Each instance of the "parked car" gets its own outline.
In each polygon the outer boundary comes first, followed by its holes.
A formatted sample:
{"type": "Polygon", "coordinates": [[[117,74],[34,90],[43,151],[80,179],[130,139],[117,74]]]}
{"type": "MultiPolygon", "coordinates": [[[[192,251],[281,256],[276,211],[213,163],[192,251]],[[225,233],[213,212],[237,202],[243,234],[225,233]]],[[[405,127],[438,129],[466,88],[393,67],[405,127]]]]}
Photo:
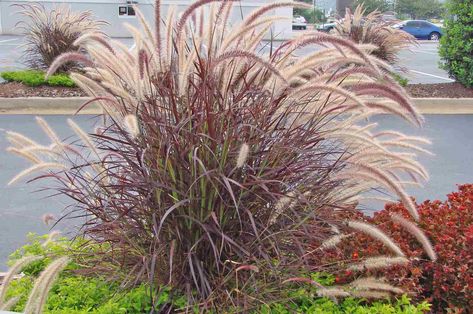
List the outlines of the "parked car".
{"type": "Polygon", "coordinates": [[[295,16],[293,17],[292,28],[294,30],[306,30],[307,28],[307,23],[306,19],[302,16],[295,16]]]}
{"type": "Polygon", "coordinates": [[[430,22],[423,20],[409,20],[395,25],[394,28],[402,29],[404,31],[410,34],[419,39],[438,40],[442,37],[443,33],[442,28],[430,22]]]}
{"type": "Polygon", "coordinates": [[[329,33],[330,32],[335,28],[336,24],[337,23],[324,23],[326,24],[321,24],[317,26],[317,30],[323,32],[329,33]]]}

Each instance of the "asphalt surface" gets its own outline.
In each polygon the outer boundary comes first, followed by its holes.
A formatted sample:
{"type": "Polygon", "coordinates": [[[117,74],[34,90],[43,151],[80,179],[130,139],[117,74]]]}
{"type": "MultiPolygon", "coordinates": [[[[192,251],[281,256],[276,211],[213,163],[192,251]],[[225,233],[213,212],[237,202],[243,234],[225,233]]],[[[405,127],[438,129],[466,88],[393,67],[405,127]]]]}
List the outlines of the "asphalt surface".
{"type": "MultiPolygon", "coordinates": [[[[43,234],[48,232],[48,228],[42,223],[41,218],[45,213],[51,213],[57,216],[61,215],[61,211],[68,203],[66,199],[55,197],[48,197],[51,192],[37,191],[46,186],[47,182],[25,184],[19,183],[12,186],[7,186],[7,182],[21,170],[26,168],[29,164],[18,157],[9,154],[5,150],[8,145],[5,136],[5,130],[11,130],[23,133],[44,144],[48,144],[46,137],[36,124],[34,116],[28,115],[0,115],[0,271],[5,269],[4,264],[7,257],[13,250],[25,243],[27,232],[34,232],[43,234]]],[[[382,116],[374,119],[382,128],[397,130],[410,134],[429,138],[433,143],[431,150],[436,156],[420,156],[420,160],[430,173],[431,178],[424,188],[412,189],[408,192],[420,201],[428,199],[445,199],[446,194],[455,190],[457,184],[468,183],[473,183],[473,136],[473,115],[432,115],[426,117],[426,125],[421,129],[417,129],[392,116],[382,116]]],[[[44,116],[52,128],[65,138],[73,134],[66,126],[66,116],[44,116]]],[[[97,118],[92,116],[77,116],[72,118],[86,129],[91,129],[99,122],[97,118]]],[[[67,233],[74,229],[74,222],[70,221],[57,228],[67,233]]],[[[382,204],[365,204],[366,211],[373,211],[382,208],[382,204]]]]}
{"type": "MultiPolygon", "coordinates": [[[[409,50],[405,50],[400,53],[400,69],[403,69],[402,75],[409,79],[409,83],[439,83],[452,82],[453,80],[449,79],[448,74],[443,70],[439,68],[440,59],[438,55],[438,42],[420,41],[418,46],[409,50]]],[[[23,48],[22,49],[23,38],[19,36],[14,36],[0,35],[0,72],[20,68],[24,68],[24,66],[19,58],[22,54],[23,48]]],[[[307,47],[299,51],[300,55],[304,55],[313,51],[314,47],[307,47]]],[[[132,40],[128,38],[121,38],[120,40],[130,47],[132,46],[132,40]]]]}

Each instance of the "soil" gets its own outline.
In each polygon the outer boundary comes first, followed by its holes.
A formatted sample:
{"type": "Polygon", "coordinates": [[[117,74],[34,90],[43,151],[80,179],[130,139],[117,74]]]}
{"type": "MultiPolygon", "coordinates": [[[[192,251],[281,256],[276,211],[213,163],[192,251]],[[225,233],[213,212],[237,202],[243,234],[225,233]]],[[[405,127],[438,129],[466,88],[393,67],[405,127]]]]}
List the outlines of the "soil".
{"type": "Polygon", "coordinates": [[[83,91],[78,88],[59,87],[45,86],[30,87],[18,82],[9,82],[7,83],[0,83],[0,97],[10,98],[21,97],[69,97],[88,96],[83,91]]]}
{"type": "MultiPolygon", "coordinates": [[[[10,82],[8,83],[0,83],[0,97],[12,98],[17,97],[71,97],[86,96],[88,95],[78,88],[56,87],[47,86],[29,87],[17,82],[10,82]]],[[[405,88],[411,97],[418,98],[473,98],[473,89],[464,87],[464,86],[458,83],[442,83],[440,84],[413,84],[409,85],[405,88]]]]}
{"type": "Polygon", "coordinates": [[[453,83],[427,84],[413,84],[409,85],[405,88],[411,97],[418,98],[473,98],[473,88],[467,88],[460,84],[461,83],[453,83]]]}

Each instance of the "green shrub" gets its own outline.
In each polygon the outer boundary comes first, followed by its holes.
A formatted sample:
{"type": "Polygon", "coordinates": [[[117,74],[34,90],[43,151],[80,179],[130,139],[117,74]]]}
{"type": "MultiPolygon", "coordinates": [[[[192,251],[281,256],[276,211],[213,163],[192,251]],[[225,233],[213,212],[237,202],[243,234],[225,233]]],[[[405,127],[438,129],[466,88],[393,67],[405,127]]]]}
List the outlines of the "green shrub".
{"type": "Polygon", "coordinates": [[[271,306],[264,307],[258,312],[262,314],[286,314],[293,313],[316,314],[341,314],[345,313],[368,314],[421,314],[430,311],[430,305],[425,302],[414,306],[408,296],[404,295],[392,302],[384,301],[379,301],[369,304],[364,299],[346,298],[342,302],[337,303],[330,299],[326,298],[311,298],[307,296],[302,297],[295,303],[290,306],[286,304],[278,304],[271,306]]]}
{"type": "Polygon", "coordinates": [[[445,21],[445,33],[440,42],[440,55],[443,60],[443,68],[447,70],[451,76],[464,85],[469,87],[473,87],[473,0],[451,0],[447,5],[449,16],[445,21]]]}
{"type": "MultiPolygon", "coordinates": [[[[317,288],[307,289],[300,288],[298,289],[289,290],[288,297],[289,302],[282,303],[282,302],[262,307],[258,312],[264,314],[285,314],[294,313],[317,314],[340,314],[345,313],[368,314],[391,314],[402,313],[419,314],[424,313],[430,310],[430,306],[427,302],[423,302],[417,305],[411,304],[411,299],[404,295],[391,301],[387,300],[381,300],[370,303],[367,299],[349,297],[344,299],[337,303],[333,300],[326,297],[317,297],[317,288]]],[[[330,287],[336,284],[336,277],[328,273],[313,273],[308,276],[312,280],[326,287],[330,287]]]]}
{"type": "MultiPolygon", "coordinates": [[[[73,313],[77,314],[82,313],[110,314],[115,313],[149,313],[152,305],[149,293],[150,289],[145,283],[129,290],[121,289],[119,283],[107,280],[100,276],[89,277],[77,274],[74,270],[80,268],[77,263],[71,262],[52,287],[45,308],[45,313],[52,313],[56,314],[63,313],[73,313]]],[[[33,286],[34,280],[45,267],[55,258],[68,255],[69,251],[79,249],[85,241],[79,239],[72,242],[63,238],[56,241],[50,241],[45,245],[49,235],[39,236],[30,233],[28,237],[29,243],[11,254],[9,260],[9,266],[17,260],[25,256],[44,256],[45,258],[31,263],[22,270],[24,277],[13,281],[8,288],[6,296],[7,300],[14,297],[21,297],[11,310],[19,312],[23,311],[33,286]]],[[[155,303],[156,307],[162,306],[170,302],[169,288],[164,288],[155,303]]],[[[182,298],[176,298],[175,304],[183,306],[182,298]]]]}
{"type": "Polygon", "coordinates": [[[0,75],[4,80],[11,82],[20,82],[28,86],[35,86],[46,85],[53,86],[72,87],[76,86],[73,80],[66,74],[56,74],[51,76],[47,79],[45,79],[45,73],[41,71],[31,70],[27,70],[23,71],[2,72],[0,75]]]}
{"type": "MultiPolygon", "coordinates": [[[[152,306],[150,291],[148,284],[142,284],[132,289],[121,289],[118,282],[108,281],[100,276],[89,277],[78,274],[72,270],[79,268],[77,264],[71,263],[67,269],[61,274],[49,293],[44,313],[53,314],[83,314],[87,313],[102,314],[131,314],[150,313],[152,306]]],[[[423,313],[429,310],[429,305],[424,302],[418,305],[411,304],[409,298],[403,296],[393,302],[387,300],[370,303],[363,299],[347,298],[338,304],[327,298],[317,297],[315,288],[302,288],[295,285],[286,290],[287,301],[273,304],[258,309],[255,313],[272,313],[276,314],[295,313],[393,313],[423,313]]],[[[12,281],[6,294],[7,300],[13,297],[20,297],[19,301],[11,310],[19,312],[23,311],[36,276],[51,260],[51,256],[59,257],[65,255],[69,248],[79,247],[77,243],[62,239],[58,242],[50,242],[46,245],[43,245],[48,236],[37,236],[32,234],[28,236],[30,243],[15,251],[10,257],[10,264],[25,256],[34,255],[48,256],[34,266],[23,270],[25,277],[12,281]]],[[[186,306],[186,299],[181,296],[172,296],[170,288],[162,288],[154,304],[157,310],[171,303],[178,309],[186,306]]],[[[327,273],[314,273],[307,276],[312,280],[325,286],[332,286],[337,281],[334,275],[327,273]]],[[[231,309],[224,312],[232,312],[231,309]]]]}
{"type": "Polygon", "coordinates": [[[392,76],[395,81],[399,83],[400,86],[405,87],[408,85],[409,81],[408,79],[401,75],[397,73],[393,73],[392,76]]]}
{"type": "Polygon", "coordinates": [[[70,77],[66,74],[59,74],[51,76],[47,80],[47,84],[51,86],[56,86],[71,87],[75,87],[75,84],[73,80],[69,78],[70,77]]]}

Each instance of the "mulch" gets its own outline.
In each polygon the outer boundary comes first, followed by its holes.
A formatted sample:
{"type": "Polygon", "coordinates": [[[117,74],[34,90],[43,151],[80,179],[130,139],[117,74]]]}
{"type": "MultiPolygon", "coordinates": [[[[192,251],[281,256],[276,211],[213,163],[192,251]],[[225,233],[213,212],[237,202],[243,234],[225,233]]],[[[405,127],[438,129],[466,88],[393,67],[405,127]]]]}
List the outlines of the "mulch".
{"type": "Polygon", "coordinates": [[[460,84],[461,83],[453,83],[427,84],[413,84],[409,85],[405,88],[411,97],[418,98],[473,98],[473,88],[467,88],[460,84]]]}
{"type": "MultiPolygon", "coordinates": [[[[0,83],[0,97],[12,98],[17,97],[70,97],[87,96],[87,94],[78,88],[56,87],[47,86],[29,87],[17,82],[10,82],[8,83],[0,83]]],[[[458,83],[442,83],[440,84],[413,84],[409,85],[405,88],[411,97],[418,98],[473,98],[473,89],[464,87],[464,86],[458,83]]]]}
{"type": "Polygon", "coordinates": [[[0,83],[0,97],[10,98],[21,97],[70,97],[87,96],[87,94],[78,88],[59,87],[45,86],[30,87],[18,82],[9,82],[7,83],[0,83]]]}

